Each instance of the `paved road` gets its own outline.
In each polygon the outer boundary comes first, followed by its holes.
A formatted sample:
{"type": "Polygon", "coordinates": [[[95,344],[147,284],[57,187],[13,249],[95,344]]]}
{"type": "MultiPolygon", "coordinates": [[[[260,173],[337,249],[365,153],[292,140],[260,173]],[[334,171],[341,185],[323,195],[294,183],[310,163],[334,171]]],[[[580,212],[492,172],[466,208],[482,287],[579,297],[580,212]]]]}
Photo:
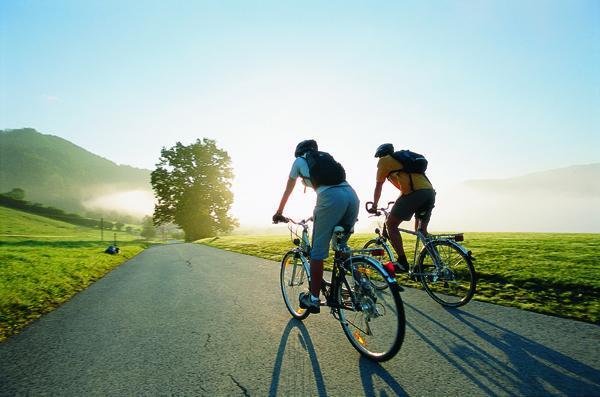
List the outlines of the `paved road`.
{"type": "Polygon", "coordinates": [[[269,395],[304,396],[370,395],[449,396],[512,395],[600,395],[600,327],[591,325],[473,301],[463,309],[445,310],[420,291],[408,290],[403,294],[408,322],[406,339],[399,355],[389,362],[378,365],[360,357],[347,341],[338,323],[328,314],[313,315],[302,323],[291,319],[280,297],[277,263],[197,245],[177,244],[150,248],[120,267],[55,311],[31,325],[21,334],[0,345],[0,395],[191,395],[264,396],[269,395]]]}

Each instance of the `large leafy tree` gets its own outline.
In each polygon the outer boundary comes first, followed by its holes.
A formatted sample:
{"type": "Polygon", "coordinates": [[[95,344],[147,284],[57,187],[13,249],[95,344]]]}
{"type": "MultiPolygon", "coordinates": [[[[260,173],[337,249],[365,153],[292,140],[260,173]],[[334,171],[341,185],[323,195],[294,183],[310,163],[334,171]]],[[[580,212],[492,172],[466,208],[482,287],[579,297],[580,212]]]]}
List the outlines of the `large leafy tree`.
{"type": "Polygon", "coordinates": [[[233,176],[230,157],[227,152],[217,147],[215,141],[205,138],[187,146],[179,142],[173,147],[169,149],[163,148],[157,167],[151,174],[151,182],[158,200],[154,213],[154,221],[157,226],[171,222],[176,224],[183,229],[187,242],[202,238],[212,236],[220,232],[230,232],[237,225],[237,221],[228,214],[233,201],[233,195],[230,189],[233,176]]]}

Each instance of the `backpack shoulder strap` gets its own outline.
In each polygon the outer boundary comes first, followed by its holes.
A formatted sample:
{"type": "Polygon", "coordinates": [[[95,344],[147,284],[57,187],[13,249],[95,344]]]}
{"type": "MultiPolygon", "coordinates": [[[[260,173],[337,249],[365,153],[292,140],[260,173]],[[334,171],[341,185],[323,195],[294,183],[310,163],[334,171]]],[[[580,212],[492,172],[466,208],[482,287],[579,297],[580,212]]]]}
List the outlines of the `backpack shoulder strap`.
{"type": "MultiPolygon", "coordinates": [[[[308,175],[303,175],[302,168],[299,169],[300,176],[304,179],[306,179],[310,180],[310,176],[308,175]]],[[[310,172],[310,165],[307,158],[303,157],[302,157],[307,165],[308,170],[309,168],[309,174],[310,172]]]]}

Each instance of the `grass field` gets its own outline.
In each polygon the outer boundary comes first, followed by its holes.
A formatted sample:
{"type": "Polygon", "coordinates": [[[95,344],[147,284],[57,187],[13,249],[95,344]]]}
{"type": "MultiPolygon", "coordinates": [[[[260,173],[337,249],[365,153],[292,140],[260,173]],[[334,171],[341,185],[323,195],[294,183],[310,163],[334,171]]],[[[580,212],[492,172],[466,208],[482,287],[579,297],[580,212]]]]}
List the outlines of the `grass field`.
{"type": "Polygon", "coordinates": [[[114,232],[104,232],[105,241],[101,243],[99,230],[81,227],[0,206],[0,342],[16,333],[31,321],[52,310],[123,262],[137,254],[149,244],[142,241],[135,241],[135,236],[122,232],[117,232],[117,243],[121,250],[119,255],[104,254],[104,249],[113,241],[114,232]]]}
{"type": "MultiPolygon", "coordinates": [[[[484,233],[466,233],[464,245],[473,252],[478,280],[478,288],[474,299],[594,323],[600,323],[600,261],[597,254],[600,249],[600,234],[484,233]]],[[[293,246],[288,236],[225,236],[216,238],[199,240],[199,243],[280,262],[284,253],[293,246]]],[[[352,237],[349,243],[354,247],[361,247],[373,236],[369,234],[357,234],[352,237]]],[[[411,258],[414,251],[414,239],[405,239],[408,257],[411,258]]],[[[406,277],[400,276],[400,284],[418,287],[418,284],[408,281],[406,277]]]]}

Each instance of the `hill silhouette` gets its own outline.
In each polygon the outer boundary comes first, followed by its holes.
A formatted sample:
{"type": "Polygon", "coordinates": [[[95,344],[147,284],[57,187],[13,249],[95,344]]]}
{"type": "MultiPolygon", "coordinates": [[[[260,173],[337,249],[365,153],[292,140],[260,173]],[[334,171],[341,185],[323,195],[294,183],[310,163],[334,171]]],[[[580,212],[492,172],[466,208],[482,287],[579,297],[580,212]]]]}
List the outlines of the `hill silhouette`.
{"type": "Polygon", "coordinates": [[[17,187],[26,190],[26,200],[39,202],[68,211],[83,212],[86,208],[83,203],[94,199],[99,196],[104,196],[120,192],[139,191],[151,192],[150,179],[150,170],[140,169],[125,165],[119,165],[109,160],[94,154],[60,137],[40,133],[34,129],[26,128],[25,129],[0,130],[0,192],[6,192],[17,187]]]}
{"type": "Polygon", "coordinates": [[[587,232],[596,233],[600,232],[600,208],[597,204],[600,197],[600,163],[573,166],[529,174],[512,178],[499,179],[471,180],[439,195],[439,200],[436,204],[437,215],[444,219],[437,219],[444,225],[459,225],[462,229],[476,231],[526,231],[549,232],[587,232]]]}
{"type": "Polygon", "coordinates": [[[503,179],[487,179],[466,181],[466,186],[483,191],[498,193],[508,193],[521,192],[542,194],[545,193],[554,195],[596,198],[600,197],[600,163],[593,163],[595,164],[580,165],[534,173],[518,177],[503,179]]]}

